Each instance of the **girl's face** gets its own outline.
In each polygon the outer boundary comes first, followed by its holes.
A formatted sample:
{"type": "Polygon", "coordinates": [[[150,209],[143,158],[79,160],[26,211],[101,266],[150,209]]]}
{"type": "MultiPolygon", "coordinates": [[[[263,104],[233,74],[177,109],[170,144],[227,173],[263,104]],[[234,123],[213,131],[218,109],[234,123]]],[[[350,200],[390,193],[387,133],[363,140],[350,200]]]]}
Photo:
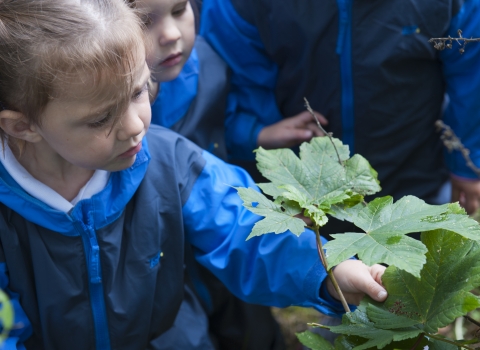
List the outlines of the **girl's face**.
{"type": "Polygon", "coordinates": [[[190,55],[195,39],[195,26],[193,10],[188,0],[136,0],[137,8],[141,10],[145,14],[148,37],[152,46],[148,51],[147,61],[152,72],[153,78],[159,82],[164,82],[172,80],[178,76],[184,65],[190,55]]]}
{"type": "Polygon", "coordinates": [[[74,84],[67,87],[69,97],[55,99],[47,105],[42,115],[42,121],[40,126],[35,126],[36,131],[41,137],[41,141],[33,144],[44,159],[50,160],[52,167],[63,162],[85,169],[100,169],[112,171],[122,170],[131,166],[141,148],[141,142],[150,124],[151,113],[148,95],[147,81],[150,74],[147,63],[139,65],[134,77],[135,89],[129,105],[125,113],[120,117],[112,129],[113,119],[109,111],[115,104],[115,100],[100,103],[92,101],[92,93],[85,94],[85,83],[74,84]]]}

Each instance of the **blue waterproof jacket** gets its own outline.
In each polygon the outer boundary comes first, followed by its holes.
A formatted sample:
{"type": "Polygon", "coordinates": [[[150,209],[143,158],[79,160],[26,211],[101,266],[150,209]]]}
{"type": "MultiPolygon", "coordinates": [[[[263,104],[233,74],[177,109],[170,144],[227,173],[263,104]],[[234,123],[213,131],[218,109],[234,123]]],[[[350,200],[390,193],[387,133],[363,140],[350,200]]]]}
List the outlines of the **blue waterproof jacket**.
{"type": "Polygon", "coordinates": [[[232,108],[227,107],[227,98],[229,90],[229,71],[227,65],[201,36],[197,36],[193,50],[177,78],[168,82],[161,83],[159,93],[152,106],[152,123],[169,128],[184,136],[199,146],[223,160],[227,160],[227,152],[225,142],[225,120],[232,108]]]}
{"type": "Polygon", "coordinates": [[[216,275],[235,295],[249,302],[277,306],[299,305],[316,308],[325,314],[339,313],[342,306],[319,292],[327,273],[318,261],[314,234],[307,232],[297,238],[294,234],[268,235],[245,241],[253,226],[261,218],[245,209],[233,186],[255,187],[250,178],[242,169],[227,164],[172,131],[153,125],[143,142],[143,147],[132,167],[112,174],[105,189],[89,199],[81,200],[68,214],[55,210],[24,192],[0,165],[0,287],[8,292],[14,305],[16,326],[5,345],[5,349],[102,349],[161,349],[160,335],[171,330],[185,296],[184,251],[186,241],[194,247],[196,259],[216,275]]]}
{"type": "MultiPolygon", "coordinates": [[[[449,36],[458,37],[457,30],[462,29],[464,37],[480,37],[480,0],[396,0],[382,1],[344,0],[328,1],[306,0],[203,0],[201,33],[232,68],[232,92],[236,103],[235,111],[226,123],[227,149],[236,158],[252,159],[259,132],[263,127],[304,111],[304,96],[314,108],[329,119],[328,129],[350,146],[351,151],[364,155],[378,172],[384,193],[398,198],[409,193],[430,201],[446,178],[441,143],[433,123],[442,116],[442,104],[446,92],[451,100],[444,114],[444,121],[451,126],[468,149],[474,162],[480,167],[480,43],[470,43],[462,56],[455,42],[452,50],[436,51],[428,39],[449,36]]],[[[462,177],[476,178],[459,152],[447,154],[446,162],[450,171],[462,177]]]]}

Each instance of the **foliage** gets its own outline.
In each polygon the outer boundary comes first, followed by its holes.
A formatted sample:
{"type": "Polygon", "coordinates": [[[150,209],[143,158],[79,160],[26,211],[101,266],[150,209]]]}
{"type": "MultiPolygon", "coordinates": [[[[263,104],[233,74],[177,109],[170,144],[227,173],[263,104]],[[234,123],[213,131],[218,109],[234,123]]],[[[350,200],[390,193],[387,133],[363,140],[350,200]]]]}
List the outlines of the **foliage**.
{"type": "Polygon", "coordinates": [[[2,330],[0,333],[0,345],[7,339],[9,331],[12,329],[14,320],[14,313],[12,305],[8,296],[4,291],[0,290],[0,319],[2,330]]]}
{"type": "Polygon", "coordinates": [[[299,340],[312,349],[356,349],[385,348],[408,349],[427,346],[431,349],[452,349],[460,346],[469,349],[467,345],[444,338],[436,334],[440,328],[480,306],[480,299],[469,291],[480,286],[480,229],[477,222],[469,217],[457,203],[434,206],[410,195],[395,202],[390,196],[377,198],[369,203],[365,202],[364,197],[380,191],[377,174],[363,157],[356,155],[350,158],[348,148],[335,138],[332,143],[327,137],[313,139],[308,143],[302,144],[298,158],[290,149],[270,150],[259,149],[256,156],[259,170],[271,182],[258,185],[265,195],[254,189],[237,188],[246,208],[265,218],[257,223],[247,239],[269,233],[281,233],[289,231],[297,235],[303,234],[306,223],[297,216],[302,215],[313,221],[310,227],[319,235],[320,228],[326,224],[329,216],[350,221],[363,232],[350,232],[332,235],[334,239],[322,247],[318,238],[320,258],[332,279],[332,267],[355,255],[368,264],[381,263],[389,265],[382,279],[389,295],[384,305],[370,300],[364,300],[356,310],[345,314],[340,326],[328,327],[332,332],[342,334],[333,346],[318,336],[307,332],[298,334],[299,340]],[[420,242],[406,235],[415,232],[422,232],[420,242]]]}
{"type": "Polygon", "coordinates": [[[380,188],[377,178],[377,174],[365,159],[358,154],[349,159],[349,149],[338,140],[334,139],[334,145],[326,138],[314,138],[311,142],[302,144],[300,148],[300,159],[289,149],[267,150],[260,148],[256,151],[257,166],[262,175],[272,182],[258,185],[264,193],[273,197],[273,201],[262,194],[253,189],[237,188],[239,194],[244,201],[244,205],[253,212],[266,218],[256,224],[249,238],[271,232],[280,233],[290,230],[293,234],[300,235],[304,230],[305,222],[295,216],[301,213],[314,221],[317,225],[323,226],[328,221],[327,214],[333,214],[337,209],[333,206],[340,205],[344,208],[348,208],[362,202],[364,196],[378,192],[380,188]],[[338,152],[340,161],[337,157],[336,148],[338,152]]]}

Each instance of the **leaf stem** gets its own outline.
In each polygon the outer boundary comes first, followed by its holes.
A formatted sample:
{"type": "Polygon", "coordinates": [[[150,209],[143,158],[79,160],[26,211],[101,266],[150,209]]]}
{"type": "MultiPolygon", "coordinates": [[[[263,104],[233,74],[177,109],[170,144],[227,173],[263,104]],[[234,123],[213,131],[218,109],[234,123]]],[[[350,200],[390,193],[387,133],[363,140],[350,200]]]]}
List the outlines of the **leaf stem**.
{"type": "Polygon", "coordinates": [[[330,330],[330,327],[320,324],[316,323],[307,323],[308,326],[312,327],[325,329],[330,330]]]}
{"type": "Polygon", "coordinates": [[[339,286],[337,282],[333,273],[333,270],[328,268],[328,264],[323,248],[321,241],[319,230],[319,226],[315,224],[315,229],[314,229],[316,236],[317,251],[319,255],[321,261],[337,293],[344,308],[345,312],[351,312],[351,311],[339,286]]]}
{"type": "Polygon", "coordinates": [[[480,327],[480,323],[474,319],[467,315],[462,316],[472,323],[479,327],[480,327]]]}
{"type": "Polygon", "coordinates": [[[421,342],[425,335],[425,333],[421,333],[417,339],[417,340],[411,349],[411,350],[415,350],[417,347],[421,342]]]}
{"type": "Polygon", "coordinates": [[[305,105],[305,106],[309,113],[313,116],[315,120],[317,125],[322,132],[327,136],[328,136],[334,148],[338,158],[339,163],[344,167],[346,167],[345,166],[339,155],[337,148],[333,141],[332,137],[332,133],[327,132],[321,125],[317,117],[311,107],[306,97],[304,97],[305,105]]]}
{"type": "Polygon", "coordinates": [[[426,336],[441,341],[463,348],[469,350],[475,350],[474,348],[468,347],[463,344],[455,342],[455,341],[445,338],[441,337],[437,335],[426,333],[426,336]]]}

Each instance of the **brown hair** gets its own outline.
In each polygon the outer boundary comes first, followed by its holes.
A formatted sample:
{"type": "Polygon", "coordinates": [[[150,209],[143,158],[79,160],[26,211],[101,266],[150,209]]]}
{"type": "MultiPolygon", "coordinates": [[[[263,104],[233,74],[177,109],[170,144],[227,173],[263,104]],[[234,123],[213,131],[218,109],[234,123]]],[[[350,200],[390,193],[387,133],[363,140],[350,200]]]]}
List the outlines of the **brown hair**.
{"type": "MultiPolygon", "coordinates": [[[[76,81],[85,82],[86,90],[91,92],[92,99],[114,99],[118,102],[115,109],[116,115],[120,115],[127,107],[133,91],[133,74],[138,66],[138,50],[145,50],[143,31],[137,15],[123,0],[0,0],[0,100],[6,108],[21,112],[34,123],[41,125],[40,117],[48,102],[64,94],[65,83],[76,81]]],[[[6,136],[0,128],[0,136],[3,140],[6,136]]]]}
{"type": "MultiPolygon", "coordinates": [[[[195,20],[195,32],[197,33],[199,32],[200,24],[200,15],[202,3],[204,1],[200,0],[188,0],[192,8],[195,20]]],[[[146,14],[141,12],[142,11],[138,11],[137,13],[140,17],[143,23],[146,24],[148,23],[148,18],[146,18],[146,14]]],[[[127,0],[127,2],[131,8],[136,9],[137,9],[137,0],[127,0]]]]}

